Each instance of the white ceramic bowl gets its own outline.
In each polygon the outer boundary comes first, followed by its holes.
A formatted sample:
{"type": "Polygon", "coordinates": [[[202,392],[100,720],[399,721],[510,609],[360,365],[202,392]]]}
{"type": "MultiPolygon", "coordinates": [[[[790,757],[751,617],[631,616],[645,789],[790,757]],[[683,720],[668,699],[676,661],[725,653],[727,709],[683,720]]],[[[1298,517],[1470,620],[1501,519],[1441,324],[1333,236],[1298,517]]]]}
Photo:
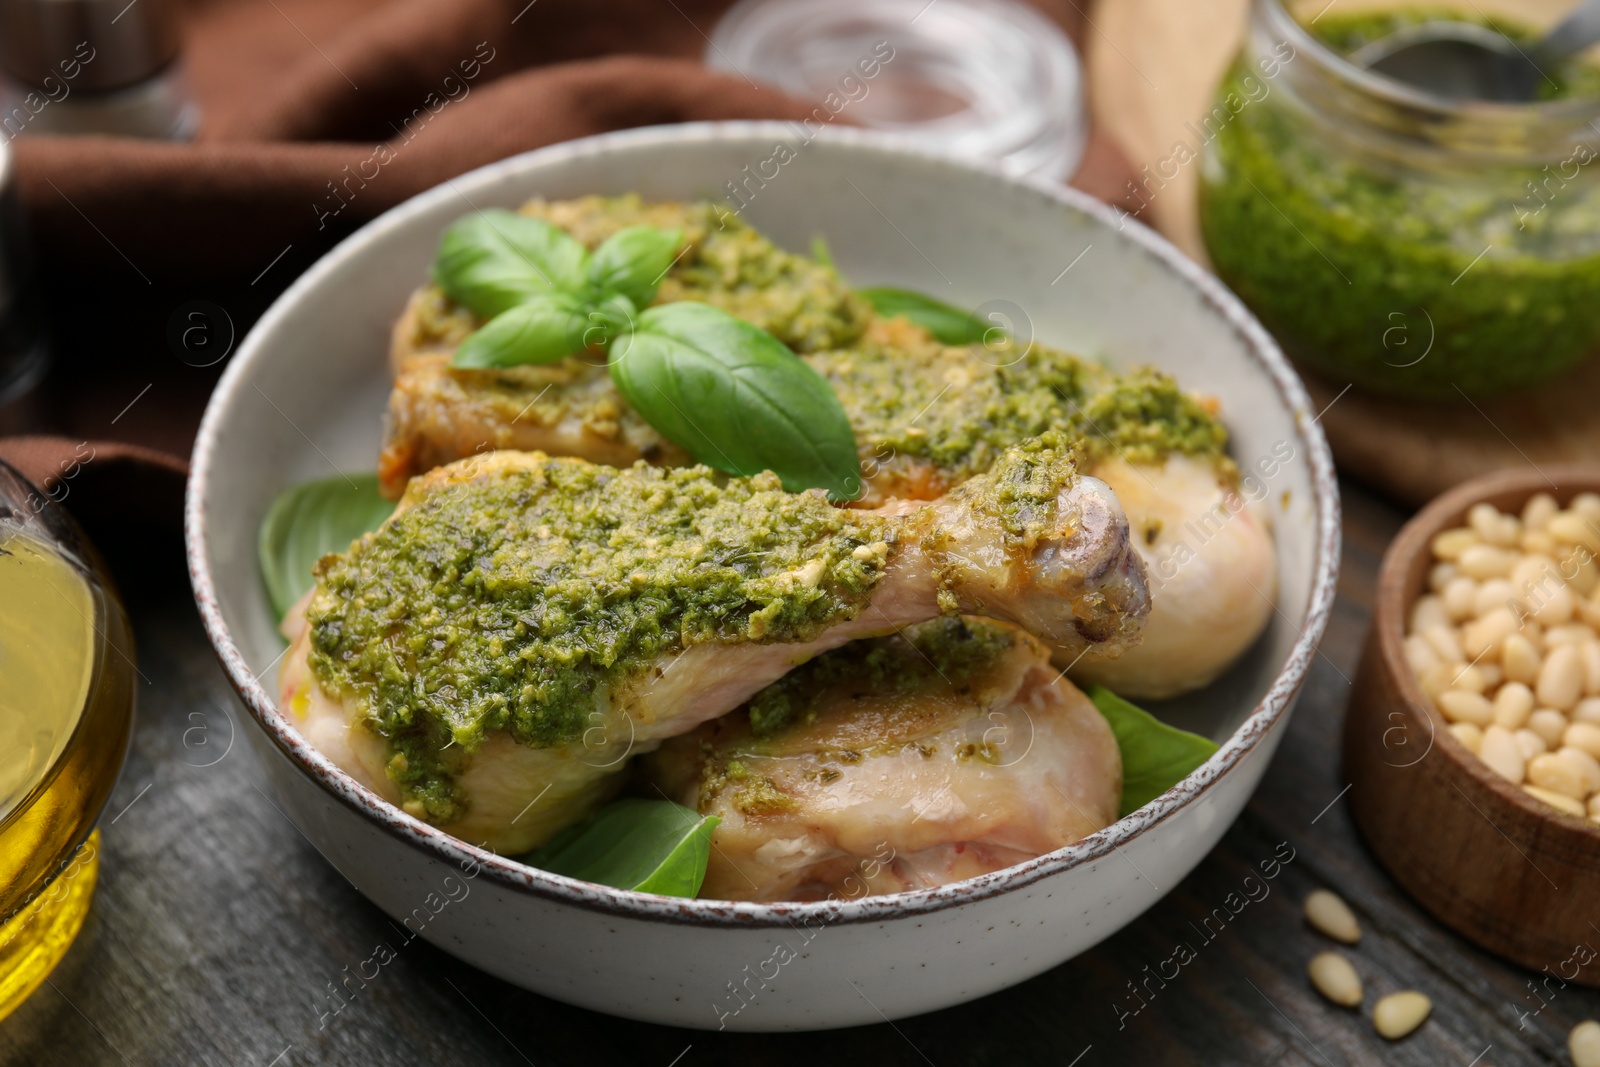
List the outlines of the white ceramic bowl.
{"type": "Polygon", "coordinates": [[[1077,191],[888,146],[866,133],[833,129],[805,145],[789,124],[730,122],[632,130],[555,146],[482,168],[404,203],[348,238],[290,287],[244,340],[213,395],[196,443],[186,514],[187,551],[196,598],[210,639],[257,728],[247,731],[287,814],[331,863],[390,916],[450,953],[522,987],[584,1007],[650,1021],[703,1028],[776,1029],[839,1027],[924,1012],[1001,989],[1063,962],[1116,932],[1179,882],[1218,840],[1249,798],[1279,741],[1333,601],[1339,548],[1338,500],[1330,457],[1301,385],[1268,335],[1219,283],[1150,232],[1077,191]],[[304,742],[274,705],[272,668],[281,653],[255,561],[256,529],[271,499],[295,482],[374,467],[389,380],[385,355],[390,326],[411,290],[425,277],[442,229],[472,208],[516,205],[528,198],[636,191],[647,198],[718,197],[747,176],[745,218],[783,245],[801,250],[823,234],[844,274],[858,283],[908,285],[967,307],[1003,299],[1023,308],[1041,340],[1116,364],[1151,362],[1221,399],[1242,467],[1276,455],[1280,465],[1268,480],[1280,562],[1278,609],[1265,636],[1233,671],[1202,693],[1163,709],[1169,718],[1216,738],[1222,749],[1183,783],[1125,820],[1072,846],[1001,872],[927,891],[847,901],[775,905],[664,898],[577,882],[495,856],[408,816],[362,787],[304,742]],[[795,158],[770,164],[783,142],[795,158]]]}

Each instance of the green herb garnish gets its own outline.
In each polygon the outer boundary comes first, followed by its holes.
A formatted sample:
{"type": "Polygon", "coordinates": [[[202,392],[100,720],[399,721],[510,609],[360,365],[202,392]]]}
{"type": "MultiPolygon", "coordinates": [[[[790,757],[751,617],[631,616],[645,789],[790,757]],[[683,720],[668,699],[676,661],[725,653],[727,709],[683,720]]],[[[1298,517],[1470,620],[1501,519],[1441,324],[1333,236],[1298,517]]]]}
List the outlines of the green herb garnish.
{"type": "Polygon", "coordinates": [[[269,508],[258,533],[258,558],[269,601],[278,620],[315,584],[311,568],[325,555],[345,551],[355,539],[377,528],[393,513],[394,503],[379,496],[377,475],[359,474],[348,478],[341,476],[297,485],[280,494],[269,508]]]}
{"type": "Polygon", "coordinates": [[[552,363],[583,352],[605,353],[617,387],[642,418],[704,465],[744,477],[772,469],[789,492],[822,487],[837,499],[851,499],[860,491],[855,435],[831,386],[772,335],[705,303],[679,302],[648,308],[682,244],[682,232],[638,224],[614,234],[590,254],[580,242],[548,222],[497,209],[469,215],[446,230],[434,268],[434,279],[452,298],[488,322],[459,345],[452,363],[461,368],[493,368],[552,363]]]}
{"type": "Polygon", "coordinates": [[[628,798],[612,802],[588,819],[559,833],[553,840],[525,858],[525,862],[546,871],[617,888],[692,899],[699,892],[707,870],[713,832],[721,820],[669,801],[628,798]]]}
{"type": "Polygon", "coordinates": [[[1123,768],[1123,788],[1119,818],[1127,816],[1167,791],[1195,770],[1219,748],[1209,739],[1168,725],[1102,686],[1094,685],[1087,689],[1087,695],[1111,726],[1121,753],[1123,768]]]}
{"type": "Polygon", "coordinates": [[[989,330],[999,330],[995,325],[985,323],[974,314],[913,291],[887,287],[860,289],[857,294],[867,300],[879,314],[885,317],[903,317],[924,328],[938,340],[947,345],[964,345],[981,343],[990,338],[989,330]]]}

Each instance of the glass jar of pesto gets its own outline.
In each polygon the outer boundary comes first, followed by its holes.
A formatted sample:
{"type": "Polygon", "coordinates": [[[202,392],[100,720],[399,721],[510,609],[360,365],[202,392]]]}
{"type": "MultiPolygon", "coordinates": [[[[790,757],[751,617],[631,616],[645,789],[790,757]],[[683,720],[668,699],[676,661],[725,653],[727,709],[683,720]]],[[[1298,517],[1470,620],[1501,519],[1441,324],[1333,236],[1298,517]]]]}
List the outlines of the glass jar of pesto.
{"type": "Polygon", "coordinates": [[[1345,14],[1325,1],[1254,0],[1247,41],[1205,120],[1199,215],[1205,243],[1215,268],[1296,358],[1332,379],[1388,393],[1420,397],[1481,396],[1545,380],[1592,353],[1600,338],[1600,70],[1578,60],[1548,70],[1539,102],[1502,104],[1435,96],[1363,69],[1347,57],[1365,43],[1422,20],[1489,22],[1513,38],[1536,38],[1539,29],[1482,13],[1479,5],[1371,8],[1345,14]]]}

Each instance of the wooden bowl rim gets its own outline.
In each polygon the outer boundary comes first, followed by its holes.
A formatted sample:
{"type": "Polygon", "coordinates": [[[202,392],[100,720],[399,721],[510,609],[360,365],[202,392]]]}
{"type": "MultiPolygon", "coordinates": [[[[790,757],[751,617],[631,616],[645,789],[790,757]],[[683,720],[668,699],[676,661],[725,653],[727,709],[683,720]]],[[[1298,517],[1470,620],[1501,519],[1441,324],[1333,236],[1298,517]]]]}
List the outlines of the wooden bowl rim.
{"type": "Polygon", "coordinates": [[[1432,737],[1454,766],[1500,800],[1541,818],[1563,831],[1579,835],[1600,846],[1600,822],[1560,811],[1540,801],[1489,768],[1451,733],[1448,722],[1422,689],[1403,652],[1404,626],[1411,604],[1403,601],[1408,570],[1421,553],[1431,554],[1431,541],[1441,531],[1463,525],[1467,511],[1475,504],[1492,497],[1510,494],[1517,500],[1517,510],[1539,491],[1548,492],[1564,505],[1581,492],[1600,492],[1600,464],[1568,464],[1537,469],[1509,468],[1471,478],[1434,498],[1406,523],[1387,548],[1379,572],[1373,610],[1373,623],[1382,669],[1395,679],[1395,688],[1414,714],[1428,722],[1432,737]]]}

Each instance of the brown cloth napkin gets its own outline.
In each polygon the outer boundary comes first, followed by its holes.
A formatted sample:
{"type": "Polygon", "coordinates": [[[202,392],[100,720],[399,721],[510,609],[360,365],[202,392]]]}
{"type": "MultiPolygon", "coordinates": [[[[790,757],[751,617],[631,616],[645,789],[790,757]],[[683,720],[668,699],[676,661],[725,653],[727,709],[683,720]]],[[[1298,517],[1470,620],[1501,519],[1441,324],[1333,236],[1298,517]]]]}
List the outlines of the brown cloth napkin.
{"type": "MultiPolygon", "coordinates": [[[[153,455],[102,444],[111,438],[162,452],[160,482],[188,452],[197,420],[222,364],[206,356],[237,340],[284,286],[338,240],[382,211],[454,175],[532,148],[608,130],[689,120],[801,117],[814,106],[737,76],[711,73],[698,62],[725,0],[188,0],[184,60],[203,118],[195,143],[167,144],[106,137],[22,138],[14,143],[20,192],[29,223],[55,364],[40,390],[0,413],[0,431],[62,434],[53,463],[46,438],[5,444],[2,454],[19,454],[41,479],[85,441],[115,462],[95,462],[68,504],[103,542],[97,518],[124,509],[176,529],[180,516],[169,496],[128,473],[153,455]],[[198,353],[179,339],[196,320],[216,334],[211,346],[198,353]]],[[[1074,184],[1110,200],[1132,172],[1112,140],[1096,130],[1074,184]]],[[[1037,0],[1082,45],[1088,19],[1074,0],[1037,0]]]]}

